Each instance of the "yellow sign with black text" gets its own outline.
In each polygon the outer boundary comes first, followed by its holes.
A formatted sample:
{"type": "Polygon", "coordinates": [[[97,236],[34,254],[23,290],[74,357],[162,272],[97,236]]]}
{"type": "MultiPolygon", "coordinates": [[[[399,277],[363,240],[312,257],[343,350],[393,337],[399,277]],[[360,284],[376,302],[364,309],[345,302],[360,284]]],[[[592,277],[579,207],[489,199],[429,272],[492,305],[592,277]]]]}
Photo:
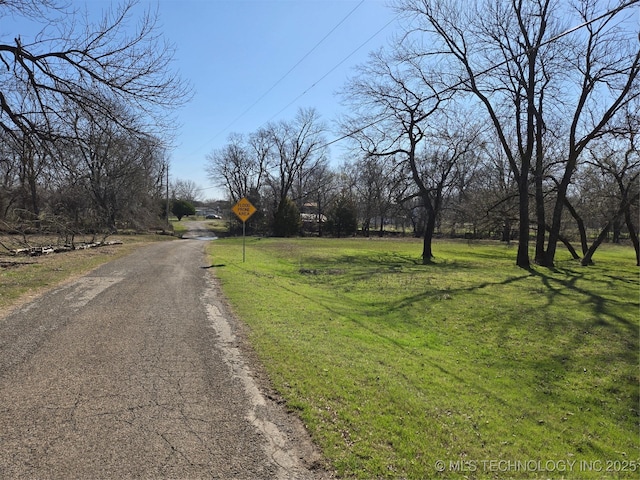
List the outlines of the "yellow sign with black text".
{"type": "Polygon", "coordinates": [[[246,222],[257,210],[250,202],[248,199],[244,197],[238,201],[231,209],[242,222],[246,222]]]}

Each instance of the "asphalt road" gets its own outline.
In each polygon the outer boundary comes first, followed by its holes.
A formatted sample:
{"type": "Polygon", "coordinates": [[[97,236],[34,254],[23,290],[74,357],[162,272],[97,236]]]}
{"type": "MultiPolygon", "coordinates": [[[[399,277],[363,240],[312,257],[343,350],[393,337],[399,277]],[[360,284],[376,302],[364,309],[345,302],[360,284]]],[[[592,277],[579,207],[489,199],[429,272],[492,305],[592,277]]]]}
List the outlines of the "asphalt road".
{"type": "Polygon", "coordinates": [[[211,269],[207,269],[203,240],[192,239],[151,244],[120,260],[112,261],[80,279],[56,288],[0,320],[0,478],[81,479],[120,478],[318,479],[330,476],[320,468],[320,457],[298,420],[287,413],[271,392],[243,339],[241,326],[228,312],[211,269]]]}

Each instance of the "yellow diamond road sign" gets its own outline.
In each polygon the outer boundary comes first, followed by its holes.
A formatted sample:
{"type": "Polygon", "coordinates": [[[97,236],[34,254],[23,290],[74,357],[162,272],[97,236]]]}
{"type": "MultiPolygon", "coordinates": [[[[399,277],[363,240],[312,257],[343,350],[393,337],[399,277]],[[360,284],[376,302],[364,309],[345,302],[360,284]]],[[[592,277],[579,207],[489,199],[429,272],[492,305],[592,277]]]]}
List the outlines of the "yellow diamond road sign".
{"type": "Polygon", "coordinates": [[[236,215],[242,222],[246,222],[256,211],[256,209],[250,202],[247,198],[241,198],[232,208],[232,210],[236,215]]]}

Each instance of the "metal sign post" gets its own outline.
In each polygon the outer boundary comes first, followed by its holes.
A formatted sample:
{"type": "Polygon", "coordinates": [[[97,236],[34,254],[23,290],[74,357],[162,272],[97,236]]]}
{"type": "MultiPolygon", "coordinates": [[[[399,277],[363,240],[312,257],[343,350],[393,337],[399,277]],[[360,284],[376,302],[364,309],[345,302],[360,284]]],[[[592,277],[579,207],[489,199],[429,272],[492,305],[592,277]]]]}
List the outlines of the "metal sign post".
{"type": "Polygon", "coordinates": [[[242,222],[243,226],[243,264],[245,261],[245,244],[246,222],[257,210],[249,201],[248,199],[243,197],[231,209],[242,222]]]}
{"type": "Polygon", "coordinates": [[[246,222],[244,221],[242,222],[243,228],[243,251],[242,249],[243,257],[243,264],[245,261],[245,257],[246,259],[245,253],[246,237],[245,233],[246,229],[246,222]]]}

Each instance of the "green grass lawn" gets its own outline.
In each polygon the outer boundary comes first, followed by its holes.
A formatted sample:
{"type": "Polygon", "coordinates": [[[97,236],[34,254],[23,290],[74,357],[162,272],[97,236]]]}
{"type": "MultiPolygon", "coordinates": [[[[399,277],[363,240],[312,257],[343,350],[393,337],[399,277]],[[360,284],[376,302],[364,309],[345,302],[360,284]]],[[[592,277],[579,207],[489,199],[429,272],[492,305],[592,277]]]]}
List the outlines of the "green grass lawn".
{"type": "Polygon", "coordinates": [[[583,267],[561,254],[555,271],[536,267],[529,271],[515,267],[515,249],[499,244],[436,242],[436,264],[420,266],[420,240],[354,239],[248,239],[244,264],[241,238],[213,241],[210,250],[216,274],[237,315],[250,327],[250,337],[276,388],[307,425],[313,437],[340,476],[362,478],[633,478],[640,476],[639,433],[639,292],[638,271],[631,248],[606,246],[597,252],[595,266],[583,267]]]}

